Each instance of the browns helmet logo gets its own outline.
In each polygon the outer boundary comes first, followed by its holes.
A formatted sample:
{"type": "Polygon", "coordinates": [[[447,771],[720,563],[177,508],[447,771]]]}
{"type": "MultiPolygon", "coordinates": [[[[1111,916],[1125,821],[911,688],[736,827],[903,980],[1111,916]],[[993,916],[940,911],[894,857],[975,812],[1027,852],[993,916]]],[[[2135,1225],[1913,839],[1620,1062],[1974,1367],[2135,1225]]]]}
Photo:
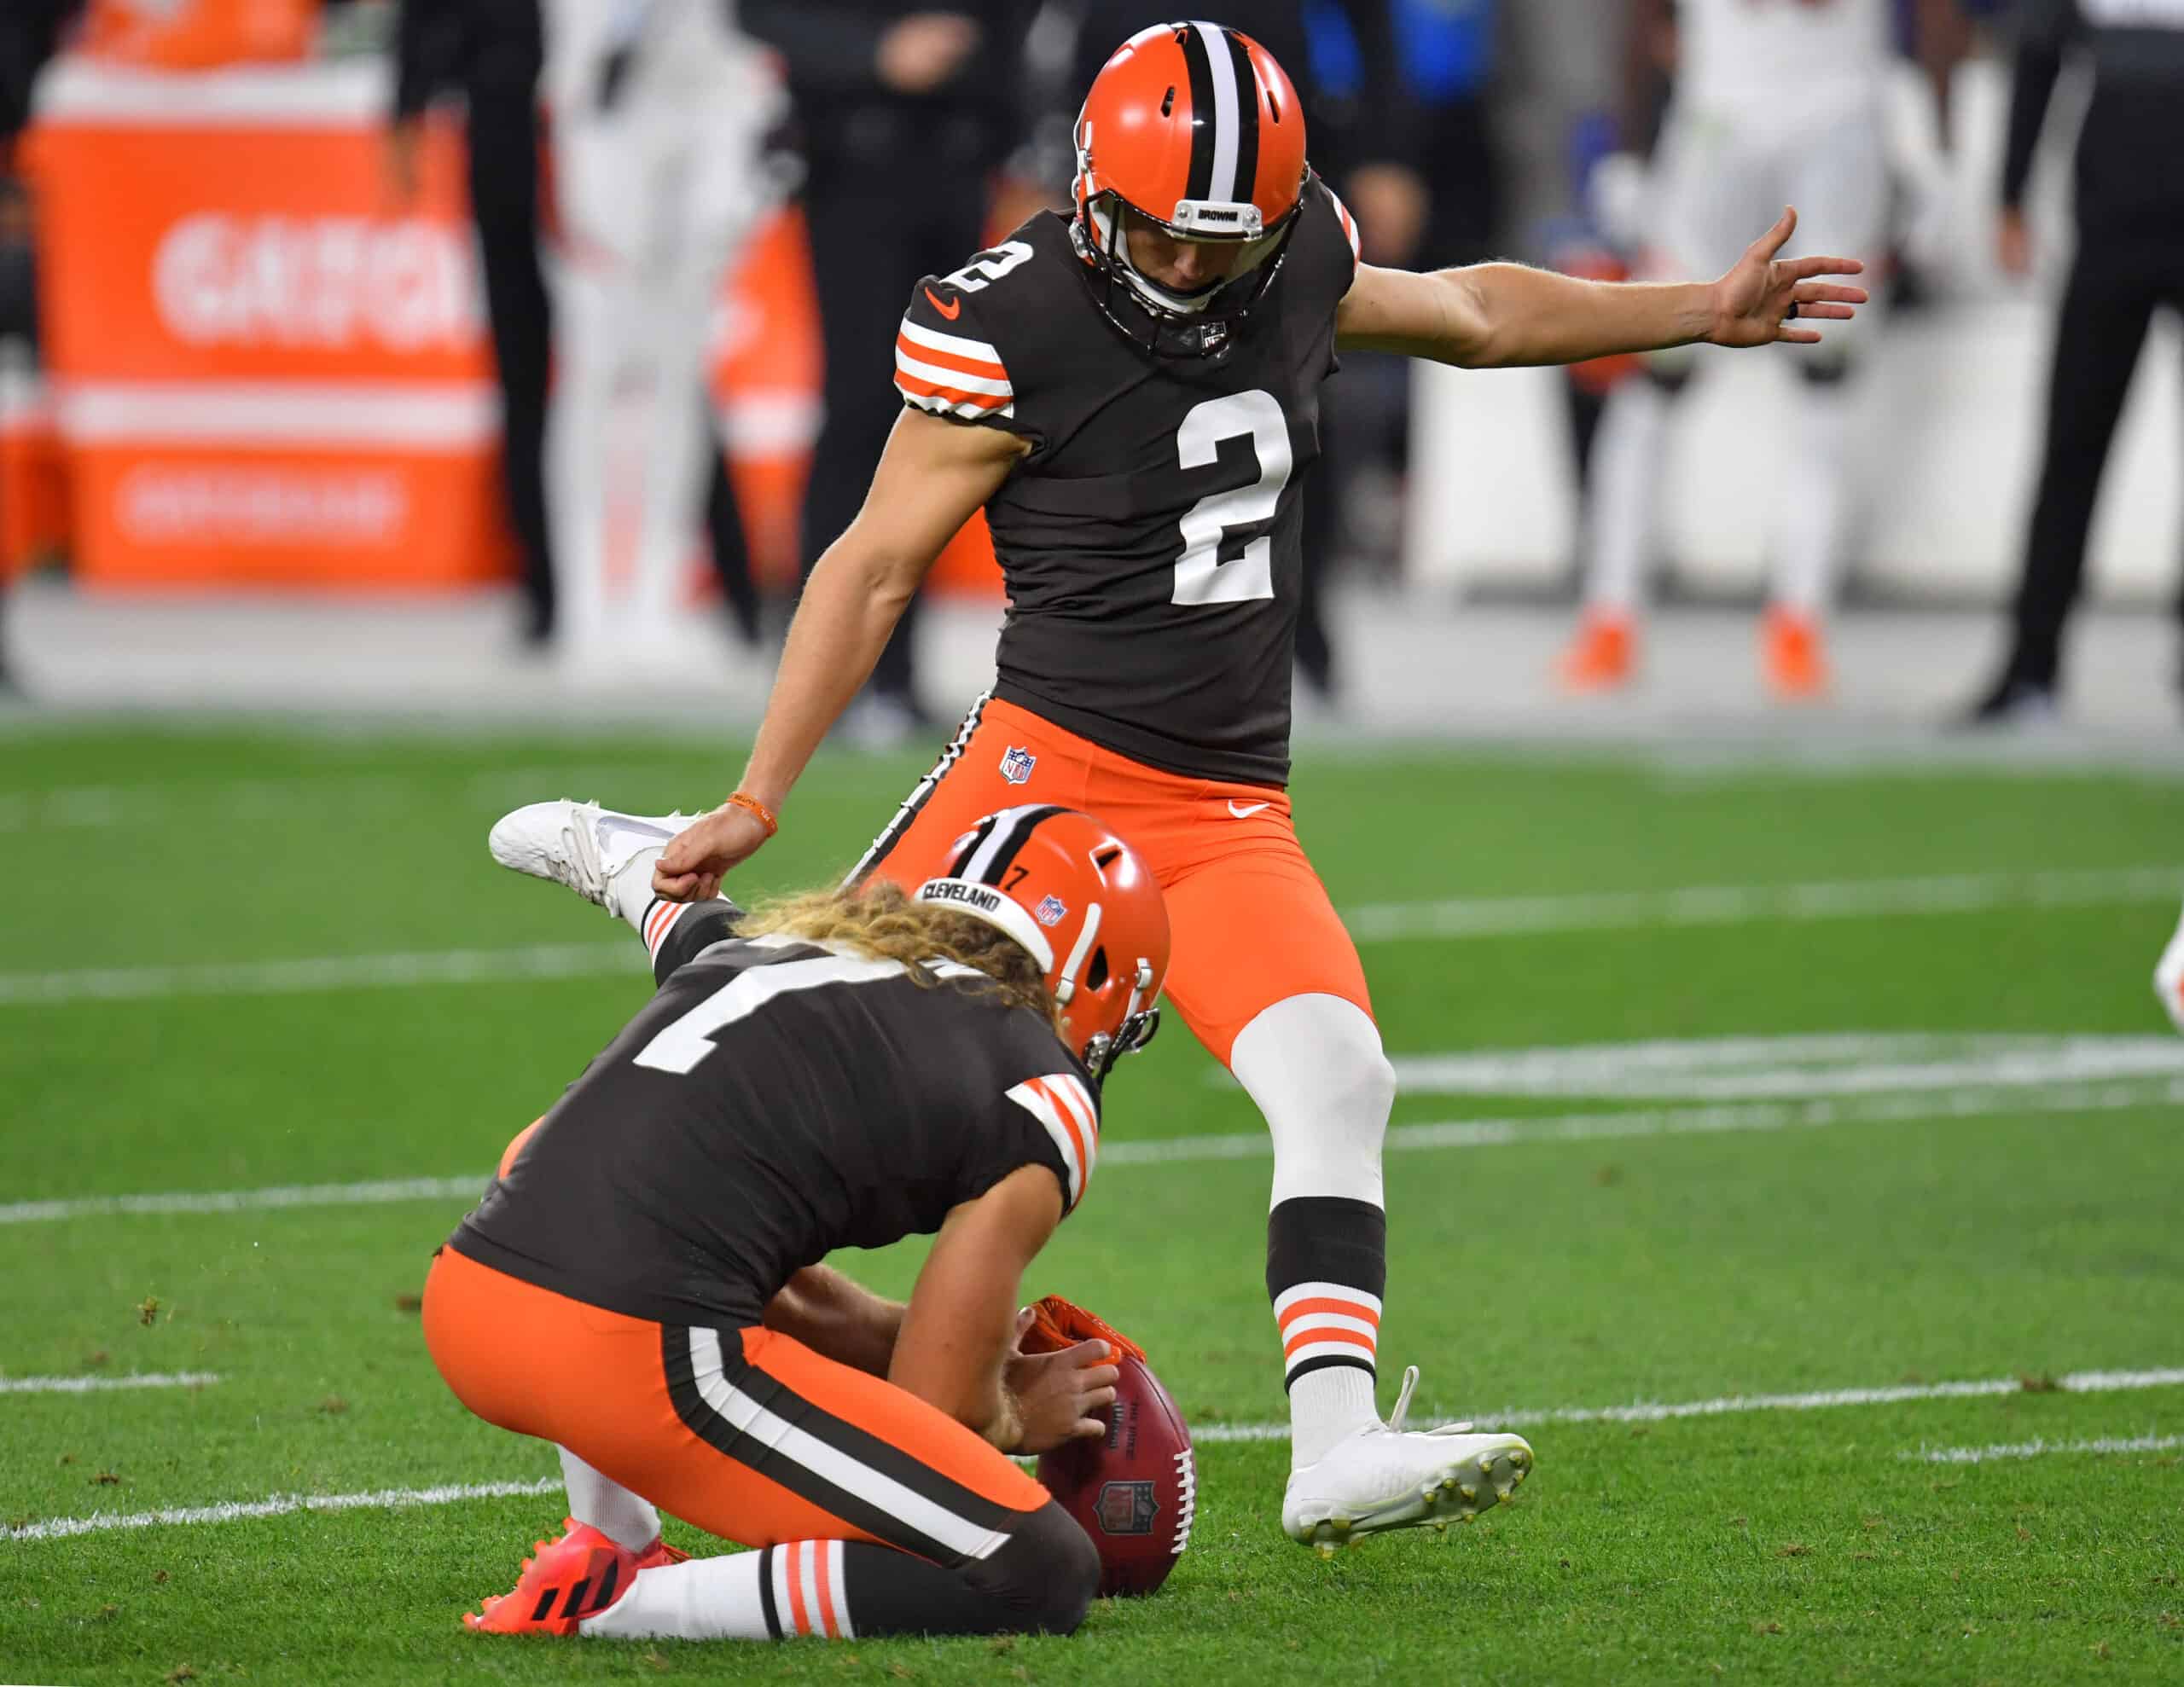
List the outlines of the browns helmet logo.
{"type": "Polygon", "coordinates": [[[1153,1482],[1149,1481],[1111,1481],[1102,1486],[1094,1513],[1104,1533],[1113,1535],[1147,1535],[1153,1533],[1158,1507],[1153,1482]]]}

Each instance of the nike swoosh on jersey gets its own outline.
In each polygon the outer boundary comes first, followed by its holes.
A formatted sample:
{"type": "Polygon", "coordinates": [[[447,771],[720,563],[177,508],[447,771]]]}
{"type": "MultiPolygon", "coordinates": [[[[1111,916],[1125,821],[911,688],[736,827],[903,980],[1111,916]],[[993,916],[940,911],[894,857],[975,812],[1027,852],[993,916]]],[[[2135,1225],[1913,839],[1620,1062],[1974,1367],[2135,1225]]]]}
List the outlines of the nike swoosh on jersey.
{"type": "Polygon", "coordinates": [[[1263,802],[1247,804],[1240,804],[1233,799],[1229,799],[1228,805],[1232,816],[1240,819],[1248,818],[1270,807],[1270,802],[1263,802]]]}
{"type": "Polygon", "coordinates": [[[925,295],[933,308],[945,318],[951,321],[955,320],[961,315],[961,306],[960,300],[950,303],[944,303],[928,288],[925,288],[925,295]]]}

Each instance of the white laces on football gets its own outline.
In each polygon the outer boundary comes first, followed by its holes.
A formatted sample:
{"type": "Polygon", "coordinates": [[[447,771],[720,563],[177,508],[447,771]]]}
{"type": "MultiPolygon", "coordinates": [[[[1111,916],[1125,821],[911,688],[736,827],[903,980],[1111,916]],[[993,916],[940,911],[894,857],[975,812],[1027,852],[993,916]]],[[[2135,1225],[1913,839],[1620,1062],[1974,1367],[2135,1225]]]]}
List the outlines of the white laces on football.
{"type": "MultiPolygon", "coordinates": [[[[1396,1403],[1386,1424],[1388,1433],[1404,1434],[1408,1410],[1420,1377],[1419,1367],[1412,1365],[1406,1367],[1396,1403]]],[[[1469,1420],[1460,1423],[1440,1426],[1429,1434],[1467,1433],[1472,1432],[1473,1425],[1469,1420]]]]}

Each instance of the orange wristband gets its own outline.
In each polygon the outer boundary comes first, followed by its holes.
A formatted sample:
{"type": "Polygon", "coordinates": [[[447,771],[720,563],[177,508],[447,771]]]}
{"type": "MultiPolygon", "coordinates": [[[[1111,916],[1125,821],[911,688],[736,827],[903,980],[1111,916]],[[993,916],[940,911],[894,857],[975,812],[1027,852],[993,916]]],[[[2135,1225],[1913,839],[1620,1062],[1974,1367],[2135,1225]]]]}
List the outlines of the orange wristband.
{"type": "Polygon", "coordinates": [[[737,791],[726,798],[726,805],[739,807],[753,815],[761,824],[770,839],[778,833],[779,826],[775,814],[762,802],[743,791],[737,791]]]}

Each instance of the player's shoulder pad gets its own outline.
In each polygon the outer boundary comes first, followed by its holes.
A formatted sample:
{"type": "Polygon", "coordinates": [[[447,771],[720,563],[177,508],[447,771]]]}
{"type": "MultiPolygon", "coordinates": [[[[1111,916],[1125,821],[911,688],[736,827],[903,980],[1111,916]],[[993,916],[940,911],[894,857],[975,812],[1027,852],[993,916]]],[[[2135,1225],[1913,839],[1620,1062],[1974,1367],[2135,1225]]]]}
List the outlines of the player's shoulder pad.
{"type": "Polygon", "coordinates": [[[913,288],[897,341],[896,383],[906,403],[955,420],[1009,424],[1015,419],[1025,379],[1035,378],[1042,322],[1052,319],[1053,287],[1067,255],[1066,233],[1055,216],[1042,212],[948,275],[926,276],[913,288]]]}
{"type": "Polygon", "coordinates": [[[1312,234],[1315,223],[1324,229],[1329,218],[1348,248],[1350,276],[1352,281],[1362,261],[1361,244],[1356,223],[1340,197],[1315,172],[1305,189],[1305,205],[1299,215],[1309,220],[1299,230],[1300,235],[1312,234]]]}
{"type": "Polygon", "coordinates": [[[1094,1169],[1098,1150],[1100,1122],[1098,1091],[1079,1071],[1059,1070],[1025,1079],[1006,1090],[1007,1099],[1031,1115],[1042,1126],[1059,1152],[1065,1173],[1065,1211],[1072,1210],[1081,1199],[1094,1169]]]}

